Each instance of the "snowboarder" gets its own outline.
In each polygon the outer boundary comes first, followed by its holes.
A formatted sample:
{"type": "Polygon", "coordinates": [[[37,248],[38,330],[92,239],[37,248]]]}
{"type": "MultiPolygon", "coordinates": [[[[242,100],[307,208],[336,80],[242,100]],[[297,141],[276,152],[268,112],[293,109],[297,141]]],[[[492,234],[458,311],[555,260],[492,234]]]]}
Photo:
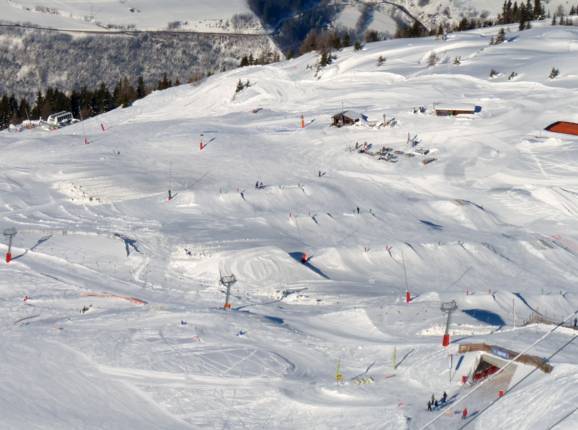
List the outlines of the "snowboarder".
{"type": "Polygon", "coordinates": [[[445,404],[447,401],[447,394],[444,390],[441,400],[442,404],[445,404]]]}
{"type": "Polygon", "coordinates": [[[574,321],[574,328],[576,329],[578,325],[578,318],[575,318],[574,321]]]}
{"type": "Polygon", "coordinates": [[[360,209],[358,205],[356,208],[357,215],[358,214],[360,214],[360,209]]]}
{"type": "Polygon", "coordinates": [[[255,188],[258,189],[259,189],[259,181],[257,181],[255,185],[255,188]]]}
{"type": "Polygon", "coordinates": [[[466,419],[468,416],[468,410],[466,406],[463,410],[462,415],[462,419],[466,419]]]}
{"type": "Polygon", "coordinates": [[[432,410],[432,405],[431,401],[428,400],[427,405],[427,410],[431,412],[432,410]]]}

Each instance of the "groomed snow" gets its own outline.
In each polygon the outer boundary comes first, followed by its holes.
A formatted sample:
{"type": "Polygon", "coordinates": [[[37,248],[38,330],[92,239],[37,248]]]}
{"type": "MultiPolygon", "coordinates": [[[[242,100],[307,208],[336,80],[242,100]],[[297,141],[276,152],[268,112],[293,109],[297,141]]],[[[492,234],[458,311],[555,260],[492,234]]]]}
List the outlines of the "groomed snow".
{"type": "MultiPolygon", "coordinates": [[[[427,399],[446,390],[452,402],[431,429],[459,429],[464,405],[474,415],[494,400],[508,378],[491,381],[462,403],[458,402],[475,387],[461,384],[461,376],[471,374],[477,355],[455,355],[450,379],[447,351],[440,346],[444,323],[440,302],[456,300],[458,307],[451,326],[453,343],[487,343],[520,352],[553,328],[542,322],[522,325],[533,314],[557,322],[577,310],[578,248],[578,140],[540,131],[555,120],[577,121],[578,29],[545,27],[508,35],[507,44],[488,45],[497,28],[452,35],[447,39],[398,40],[368,45],[363,51],[342,50],[333,64],[316,72],[316,54],[269,66],[243,68],[209,78],[198,86],[186,85],[153,94],[135,104],[54,132],[35,130],[0,134],[0,228],[17,227],[11,264],[0,263],[1,364],[0,391],[2,424],[12,429],[123,429],[132,428],[419,429],[435,415],[426,411],[427,399]],[[431,114],[434,103],[481,105],[482,112],[473,116],[437,117],[431,114]],[[368,124],[339,128],[330,127],[331,115],[349,109],[367,114],[368,124]],[[224,311],[219,276],[232,274],[239,280],[232,288],[232,311],[224,311]],[[395,164],[355,150],[356,142],[373,153],[386,146],[397,152],[395,164]],[[397,119],[396,127],[378,127],[384,116],[397,119]],[[405,305],[405,267],[413,301],[405,305]],[[561,69],[558,79],[547,78],[553,66],[561,69]],[[251,86],[234,95],[239,79],[251,86]],[[422,142],[413,148],[407,143],[408,134],[422,142]],[[338,365],[345,383],[335,383],[338,365]],[[433,51],[440,63],[428,66],[433,51]],[[427,113],[412,113],[418,106],[426,106],[427,113]],[[176,197],[167,202],[169,188],[176,197]],[[501,73],[490,79],[491,68],[501,73]]],[[[527,353],[552,359],[553,373],[547,374],[519,364],[512,377],[515,388],[468,426],[477,429],[572,429],[578,427],[577,354],[573,328],[556,331],[527,353]]]]}

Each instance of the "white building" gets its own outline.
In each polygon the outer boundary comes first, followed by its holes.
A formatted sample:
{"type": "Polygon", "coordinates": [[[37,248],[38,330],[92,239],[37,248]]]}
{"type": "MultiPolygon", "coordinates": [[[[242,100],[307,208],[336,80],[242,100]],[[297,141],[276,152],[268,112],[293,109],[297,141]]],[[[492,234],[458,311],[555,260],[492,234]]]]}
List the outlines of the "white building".
{"type": "Polygon", "coordinates": [[[72,113],[63,111],[58,113],[52,114],[48,117],[46,122],[51,126],[55,126],[60,127],[71,124],[74,119],[72,113]]]}

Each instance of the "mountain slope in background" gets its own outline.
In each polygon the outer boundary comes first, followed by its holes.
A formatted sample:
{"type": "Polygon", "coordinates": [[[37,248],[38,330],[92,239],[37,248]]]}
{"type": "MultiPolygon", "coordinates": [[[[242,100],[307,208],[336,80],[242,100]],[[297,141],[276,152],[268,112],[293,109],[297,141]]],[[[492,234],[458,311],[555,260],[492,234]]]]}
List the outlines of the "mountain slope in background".
{"type": "MultiPolygon", "coordinates": [[[[440,25],[450,24],[454,25],[464,18],[470,19],[495,20],[502,11],[504,0],[394,0],[390,1],[374,0],[366,0],[362,1],[345,2],[335,22],[348,28],[356,28],[360,30],[376,30],[389,35],[395,34],[399,24],[406,25],[411,24],[413,16],[430,29],[435,29],[440,25]]],[[[561,12],[563,15],[568,14],[572,7],[578,7],[578,1],[570,0],[542,0],[541,4],[547,15],[553,15],[561,12]]]]}
{"type": "Polygon", "coordinates": [[[182,30],[227,33],[263,31],[259,22],[251,12],[245,0],[196,0],[192,2],[177,0],[156,1],[152,0],[130,0],[126,1],[110,0],[79,1],[67,0],[54,1],[22,0],[0,0],[0,7],[2,11],[1,21],[27,23],[48,27],[75,30],[131,29],[140,30],[182,30]]]}
{"type": "Polygon", "coordinates": [[[1,22],[17,27],[0,27],[0,95],[13,94],[18,98],[25,97],[32,102],[38,91],[45,92],[49,86],[63,91],[80,90],[83,86],[94,90],[102,81],[110,90],[125,76],[134,84],[138,76],[142,76],[148,86],[153,87],[166,75],[169,79],[184,82],[213,73],[237,67],[243,56],[281,55],[278,49],[244,1],[203,1],[187,2],[176,0],[161,2],[148,0],[122,1],[94,1],[88,2],[66,1],[0,0],[1,22]],[[32,28],[19,28],[30,24],[32,28]]]}

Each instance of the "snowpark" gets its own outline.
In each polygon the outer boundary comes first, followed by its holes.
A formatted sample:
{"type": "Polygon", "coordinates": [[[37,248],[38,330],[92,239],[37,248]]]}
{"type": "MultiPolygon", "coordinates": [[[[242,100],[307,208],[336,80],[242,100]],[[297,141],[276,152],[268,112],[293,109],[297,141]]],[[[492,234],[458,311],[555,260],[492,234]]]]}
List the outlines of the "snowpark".
{"type": "Polygon", "coordinates": [[[573,323],[578,304],[578,220],[578,138],[543,130],[555,121],[578,121],[578,29],[537,25],[524,32],[508,31],[505,44],[489,45],[496,28],[449,35],[447,39],[392,40],[337,52],[332,64],[318,69],[319,55],[310,54],[271,66],[247,67],[211,77],[197,86],[186,85],[155,93],[129,106],[56,131],[0,132],[0,229],[15,228],[10,263],[0,263],[2,334],[0,391],[2,427],[14,429],[360,428],[369,429],[577,429],[578,358],[573,323]],[[480,104],[481,113],[442,117],[431,114],[434,104],[480,104]],[[330,126],[332,116],[344,110],[362,112],[370,121],[340,128],[330,126]],[[441,346],[447,317],[439,306],[456,301],[449,328],[451,345],[441,346]],[[223,276],[233,276],[229,310],[224,310],[223,276]],[[449,399],[429,413],[426,406],[433,393],[438,401],[445,391],[449,399]],[[559,68],[559,77],[549,79],[552,68],[559,68]],[[235,93],[239,80],[250,85],[235,93]],[[395,117],[395,126],[380,124],[395,117]],[[396,158],[378,156],[392,151],[396,158]]]}

